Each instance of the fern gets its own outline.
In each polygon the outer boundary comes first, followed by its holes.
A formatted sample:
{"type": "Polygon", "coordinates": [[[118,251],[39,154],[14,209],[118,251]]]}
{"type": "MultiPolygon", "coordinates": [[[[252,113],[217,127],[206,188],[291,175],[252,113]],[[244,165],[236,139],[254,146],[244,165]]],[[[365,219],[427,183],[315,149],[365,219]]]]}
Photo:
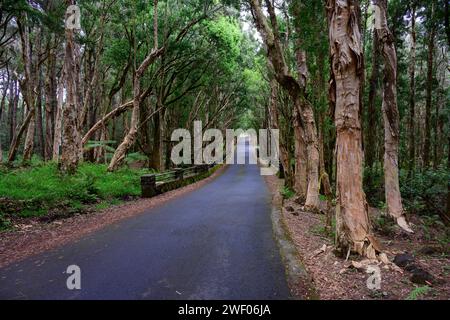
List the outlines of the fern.
{"type": "Polygon", "coordinates": [[[87,151],[96,148],[100,147],[103,148],[109,152],[114,152],[115,150],[114,148],[110,146],[116,144],[116,141],[89,141],[84,148],[86,152],[87,151]]]}
{"type": "Polygon", "coordinates": [[[416,300],[421,297],[427,294],[431,289],[429,286],[424,286],[422,287],[417,287],[413,290],[411,292],[407,298],[407,300],[416,300]]]}

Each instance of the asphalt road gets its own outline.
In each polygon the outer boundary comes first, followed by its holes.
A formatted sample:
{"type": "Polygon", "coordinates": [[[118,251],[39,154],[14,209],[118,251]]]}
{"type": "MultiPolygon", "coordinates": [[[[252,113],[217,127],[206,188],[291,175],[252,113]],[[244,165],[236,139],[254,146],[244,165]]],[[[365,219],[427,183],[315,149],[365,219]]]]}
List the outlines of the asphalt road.
{"type": "Polygon", "coordinates": [[[28,259],[0,270],[0,299],[239,299],[289,299],[289,293],[279,252],[273,238],[270,214],[270,195],[256,165],[233,165],[228,167],[224,173],[207,185],[138,216],[111,225],[78,241],[28,259]],[[69,265],[78,265],[81,270],[81,290],[69,290],[65,282],[70,275],[65,272],[69,265]]]}

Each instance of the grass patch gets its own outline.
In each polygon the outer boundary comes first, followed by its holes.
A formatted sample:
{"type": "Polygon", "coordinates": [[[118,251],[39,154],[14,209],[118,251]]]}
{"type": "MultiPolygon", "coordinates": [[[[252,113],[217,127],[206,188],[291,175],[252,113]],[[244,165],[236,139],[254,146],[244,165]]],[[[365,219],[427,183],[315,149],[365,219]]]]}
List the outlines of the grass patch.
{"type": "Polygon", "coordinates": [[[107,172],[107,165],[85,163],[81,164],[77,174],[72,176],[64,176],[60,174],[55,163],[41,163],[37,162],[30,166],[16,169],[0,171],[0,229],[8,227],[10,217],[33,217],[45,215],[49,209],[61,206],[69,207],[74,212],[82,211],[85,205],[101,202],[98,206],[112,205],[120,203],[121,198],[140,195],[140,177],[144,174],[149,174],[149,170],[139,170],[123,168],[116,172],[112,173],[107,172]]]}

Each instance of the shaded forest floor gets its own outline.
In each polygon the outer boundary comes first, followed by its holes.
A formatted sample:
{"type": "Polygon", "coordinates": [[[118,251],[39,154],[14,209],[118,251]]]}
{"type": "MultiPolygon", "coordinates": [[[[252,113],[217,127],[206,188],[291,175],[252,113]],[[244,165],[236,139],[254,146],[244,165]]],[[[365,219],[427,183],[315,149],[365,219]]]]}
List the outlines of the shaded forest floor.
{"type": "MultiPolygon", "coordinates": [[[[286,227],[313,282],[320,299],[329,300],[351,300],[358,299],[371,300],[386,299],[390,300],[417,299],[450,299],[450,231],[432,219],[415,215],[410,216],[410,220],[415,231],[415,235],[408,235],[403,232],[388,219],[382,216],[379,210],[371,209],[370,215],[374,226],[374,231],[390,261],[405,259],[411,259],[411,263],[424,271],[425,278],[432,276],[428,280],[419,278],[412,279],[411,269],[399,267],[393,263],[387,264],[378,263],[381,273],[381,290],[372,290],[367,287],[367,280],[370,275],[366,273],[368,262],[351,255],[348,260],[336,256],[334,252],[334,234],[328,234],[325,228],[325,216],[302,211],[302,207],[296,197],[284,200],[282,216],[286,227]]],[[[266,179],[272,193],[282,190],[283,181],[273,177],[266,179]]]]}

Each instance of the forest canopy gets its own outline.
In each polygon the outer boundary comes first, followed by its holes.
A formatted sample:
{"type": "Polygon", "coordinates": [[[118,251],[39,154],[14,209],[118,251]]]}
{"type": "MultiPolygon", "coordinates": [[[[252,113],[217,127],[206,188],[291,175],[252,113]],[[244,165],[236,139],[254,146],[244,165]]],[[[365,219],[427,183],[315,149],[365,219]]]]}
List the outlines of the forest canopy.
{"type": "Polygon", "coordinates": [[[449,56],[450,34],[448,1],[382,0],[262,0],[191,0],[59,0],[1,0],[0,9],[0,161],[4,175],[39,166],[47,166],[61,177],[78,175],[91,164],[111,173],[133,166],[161,172],[175,168],[170,159],[172,131],[179,128],[193,130],[194,121],[202,121],[204,129],[269,128],[280,130],[280,160],[286,189],[302,198],[305,209],[319,213],[321,200],[337,210],[326,220],[329,228],[335,220],[337,246],[345,253],[349,250],[371,257],[381,253],[372,239],[368,206],[381,208],[406,232],[413,232],[407,215],[437,216],[446,224],[450,224],[450,77],[449,56]],[[77,14],[70,5],[80,9],[80,26],[70,28],[77,14]]]}

